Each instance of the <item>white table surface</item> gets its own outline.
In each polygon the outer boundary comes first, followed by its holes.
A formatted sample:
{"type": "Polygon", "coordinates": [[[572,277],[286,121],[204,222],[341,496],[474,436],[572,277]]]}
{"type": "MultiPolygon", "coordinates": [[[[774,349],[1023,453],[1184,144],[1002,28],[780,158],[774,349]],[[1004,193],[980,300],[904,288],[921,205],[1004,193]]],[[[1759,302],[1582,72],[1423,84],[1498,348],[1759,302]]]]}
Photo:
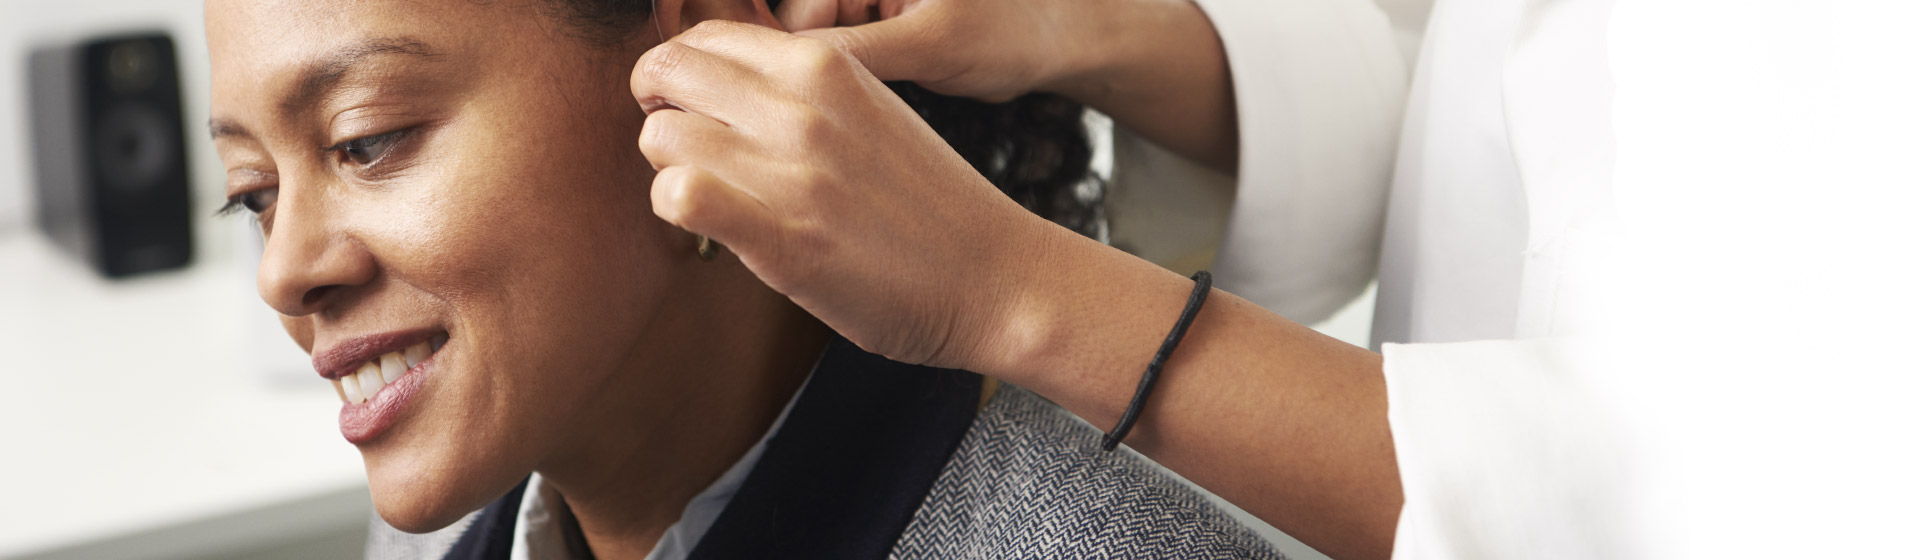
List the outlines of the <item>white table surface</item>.
{"type": "Polygon", "coordinates": [[[308,370],[303,380],[285,370],[300,369],[303,356],[279,330],[255,295],[250,279],[230,257],[205,259],[186,270],[121,282],[104,281],[59,253],[39,234],[18,228],[0,232],[0,404],[0,492],[0,558],[202,558],[366,524],[370,508],[358,453],[337,433],[338,400],[330,386],[308,370]]]}

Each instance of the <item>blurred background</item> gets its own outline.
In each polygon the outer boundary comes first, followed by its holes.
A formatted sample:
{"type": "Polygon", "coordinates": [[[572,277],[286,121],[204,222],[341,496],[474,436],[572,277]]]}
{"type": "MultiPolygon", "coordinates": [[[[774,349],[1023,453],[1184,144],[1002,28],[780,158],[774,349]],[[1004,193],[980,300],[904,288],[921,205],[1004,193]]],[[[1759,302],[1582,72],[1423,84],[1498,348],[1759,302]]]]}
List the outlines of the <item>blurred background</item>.
{"type": "Polygon", "coordinates": [[[0,508],[0,558],[358,558],[370,507],[358,454],[337,435],[337,399],[255,296],[247,245],[253,234],[246,218],[212,219],[222,201],[221,168],[206,138],[208,67],[198,0],[0,0],[0,356],[6,406],[0,406],[0,478],[10,482],[11,507],[0,508]],[[86,194],[97,222],[61,229],[73,246],[59,244],[36,223],[43,187],[86,194]],[[60,104],[34,95],[52,84],[66,88],[60,104]],[[176,70],[155,33],[172,36],[176,70]],[[167,239],[166,248],[127,243],[132,239],[167,239]],[[52,163],[51,180],[39,179],[52,163]]]}
{"type": "MultiPolygon", "coordinates": [[[[371,508],[358,455],[337,433],[338,397],[311,369],[254,291],[258,236],[246,217],[213,218],[222,201],[222,170],[206,136],[208,74],[199,0],[0,0],[0,399],[0,480],[10,481],[10,507],[0,508],[0,558],[358,558],[371,508]]],[[[1370,292],[1317,329],[1364,346],[1372,313],[1370,292]]],[[[1297,559],[1324,557],[1244,515],[1297,559]]],[[[1101,141],[1098,164],[1111,166],[1117,147],[1101,141]]],[[[1119,157],[1133,157],[1137,146],[1121,145],[1119,157]]]]}

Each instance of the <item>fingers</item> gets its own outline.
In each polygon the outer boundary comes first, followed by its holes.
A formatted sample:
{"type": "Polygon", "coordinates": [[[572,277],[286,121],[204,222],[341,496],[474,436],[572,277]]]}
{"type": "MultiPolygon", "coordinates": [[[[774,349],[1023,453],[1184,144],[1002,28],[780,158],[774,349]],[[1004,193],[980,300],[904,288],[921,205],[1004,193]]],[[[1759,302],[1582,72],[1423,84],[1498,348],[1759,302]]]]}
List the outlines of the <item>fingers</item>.
{"type": "Polygon", "coordinates": [[[838,6],[836,23],[843,26],[857,25],[865,23],[874,18],[869,17],[874,1],[870,0],[842,0],[838,6]]]}
{"type": "Polygon", "coordinates": [[[783,0],[775,10],[776,18],[786,30],[793,31],[829,27],[834,23],[833,19],[837,8],[837,0],[783,0]]]}
{"type": "Polygon", "coordinates": [[[753,59],[769,57],[790,48],[797,39],[787,32],[760,25],[726,20],[709,20],[701,22],[671,40],[734,59],[753,59]]]}
{"type": "Polygon", "coordinates": [[[837,24],[849,24],[865,22],[845,22],[838,20],[843,5],[848,4],[867,5],[869,0],[784,0],[776,11],[776,17],[787,30],[794,31],[831,27],[837,24]]]}
{"type": "Polygon", "coordinates": [[[702,115],[676,110],[659,110],[647,116],[639,141],[640,150],[657,171],[650,194],[655,215],[686,230],[711,237],[740,251],[758,249],[756,244],[773,225],[771,212],[757,199],[701,166],[705,165],[737,163],[726,160],[743,152],[739,136],[724,124],[702,115]]]}
{"type": "Polygon", "coordinates": [[[701,115],[671,109],[654,112],[646,118],[638,141],[639,149],[656,171],[669,166],[694,164],[704,155],[734,153],[739,139],[725,124],[701,115]]]}
{"type": "Polygon", "coordinates": [[[708,236],[743,254],[778,254],[778,248],[766,246],[769,242],[778,238],[770,233],[777,229],[777,218],[765,204],[712,174],[693,166],[677,165],[663,168],[656,176],[650,194],[654,213],[664,220],[688,231],[708,236]]]}
{"type": "Polygon", "coordinates": [[[799,32],[795,34],[821,39],[852,55],[876,77],[884,81],[937,79],[935,61],[931,47],[935,32],[921,23],[928,18],[908,14],[900,17],[854,27],[815,29],[799,32]]]}
{"type": "Polygon", "coordinates": [[[630,77],[631,92],[644,110],[650,114],[662,109],[677,108],[701,114],[728,125],[737,125],[746,117],[751,116],[771,102],[769,86],[762,76],[733,58],[722,56],[677,38],[652,48],[641,56],[630,77]]]}

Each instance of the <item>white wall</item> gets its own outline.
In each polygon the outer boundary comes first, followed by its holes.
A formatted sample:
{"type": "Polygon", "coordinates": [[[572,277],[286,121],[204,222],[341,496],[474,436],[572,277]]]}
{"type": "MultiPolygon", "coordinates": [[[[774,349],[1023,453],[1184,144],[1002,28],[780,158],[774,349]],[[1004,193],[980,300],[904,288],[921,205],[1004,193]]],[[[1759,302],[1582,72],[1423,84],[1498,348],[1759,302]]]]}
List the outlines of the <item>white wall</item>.
{"type": "MultiPolygon", "coordinates": [[[[197,219],[214,209],[220,196],[222,177],[218,163],[204,132],[208,103],[208,72],[200,0],[0,0],[0,101],[0,236],[30,225],[33,191],[26,75],[29,52],[36,45],[103,33],[160,29],[173,34],[181,64],[191,177],[195,194],[194,212],[197,219]]],[[[216,233],[201,220],[199,249],[228,248],[227,236],[216,233]]]]}

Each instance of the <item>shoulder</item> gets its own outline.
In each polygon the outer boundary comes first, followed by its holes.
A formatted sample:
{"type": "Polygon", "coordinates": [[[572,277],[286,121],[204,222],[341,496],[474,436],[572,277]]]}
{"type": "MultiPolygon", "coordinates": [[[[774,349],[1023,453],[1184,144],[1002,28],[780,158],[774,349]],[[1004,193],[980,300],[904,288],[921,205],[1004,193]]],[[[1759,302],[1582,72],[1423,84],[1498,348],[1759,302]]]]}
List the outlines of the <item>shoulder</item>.
{"type": "Polygon", "coordinates": [[[1013,386],[1003,386],[976,419],[893,550],[895,558],[983,558],[1022,557],[1283,558],[1267,541],[1225,514],[1204,497],[1128,449],[1110,453],[1099,448],[1101,432],[1035,394],[1013,386]]]}

